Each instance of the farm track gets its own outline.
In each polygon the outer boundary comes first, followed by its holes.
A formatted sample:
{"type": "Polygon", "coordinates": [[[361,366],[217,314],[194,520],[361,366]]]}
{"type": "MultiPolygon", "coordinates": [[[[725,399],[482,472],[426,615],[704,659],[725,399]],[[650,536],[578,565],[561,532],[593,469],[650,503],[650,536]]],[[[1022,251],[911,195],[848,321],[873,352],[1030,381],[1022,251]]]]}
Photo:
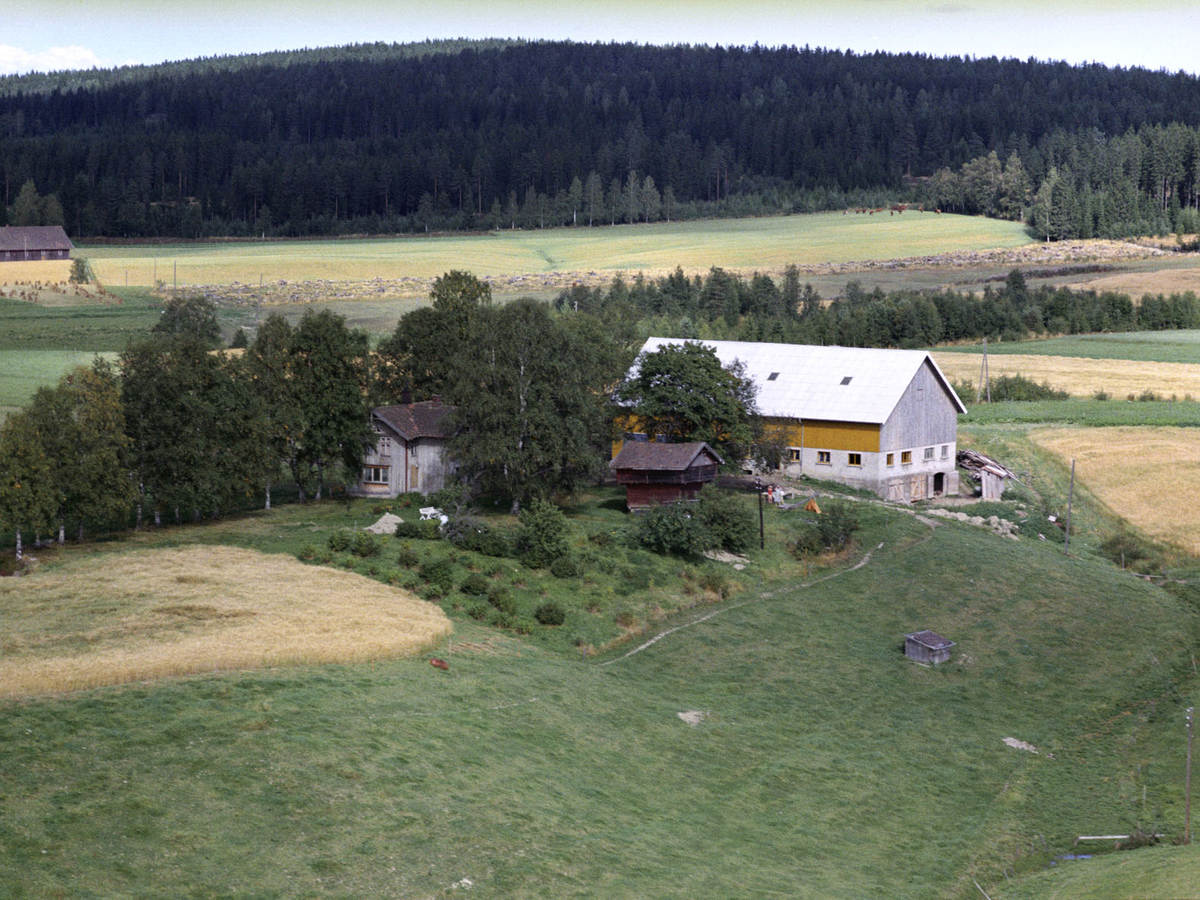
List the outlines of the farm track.
{"type": "MultiPolygon", "coordinates": [[[[777,596],[772,592],[763,592],[752,598],[717,609],[660,632],[644,643],[620,656],[599,664],[601,668],[613,665],[646,650],[663,639],[674,633],[700,624],[726,612],[747,606],[777,596]]],[[[794,595],[822,583],[858,570],[870,563],[876,550],[882,549],[883,543],[873,549],[868,550],[858,562],[851,566],[799,584],[787,589],[787,594],[794,595]]],[[[891,507],[911,515],[930,529],[924,536],[900,548],[900,552],[906,551],[931,539],[935,530],[941,523],[926,518],[915,511],[891,507]]]]}

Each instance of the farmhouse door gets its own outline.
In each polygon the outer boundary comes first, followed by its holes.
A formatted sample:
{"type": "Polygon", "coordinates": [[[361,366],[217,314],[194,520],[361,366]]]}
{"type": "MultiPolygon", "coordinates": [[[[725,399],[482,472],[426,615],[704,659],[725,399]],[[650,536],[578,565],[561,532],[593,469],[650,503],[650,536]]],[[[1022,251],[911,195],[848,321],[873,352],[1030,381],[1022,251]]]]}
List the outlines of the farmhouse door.
{"type": "Polygon", "coordinates": [[[410,479],[409,490],[420,492],[419,471],[419,467],[415,464],[410,466],[410,479]]]}

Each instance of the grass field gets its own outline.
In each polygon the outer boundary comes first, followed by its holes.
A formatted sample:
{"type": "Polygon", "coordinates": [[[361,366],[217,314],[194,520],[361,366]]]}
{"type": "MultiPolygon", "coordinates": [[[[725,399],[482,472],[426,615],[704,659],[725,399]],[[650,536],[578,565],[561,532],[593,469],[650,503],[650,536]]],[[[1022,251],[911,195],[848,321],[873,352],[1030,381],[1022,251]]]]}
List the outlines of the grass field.
{"type": "MultiPolygon", "coordinates": [[[[1059,337],[1040,340],[989,343],[987,350],[990,357],[1007,355],[1076,357],[1089,359],[1179,363],[1200,363],[1200,330],[1173,330],[1106,333],[1059,337]]],[[[940,348],[939,352],[956,352],[979,355],[983,352],[982,342],[969,345],[940,348]]]]}
{"type": "Polygon", "coordinates": [[[1038,430],[1031,433],[1031,439],[1067,462],[1076,458],[1078,476],[1109,507],[1144,533],[1200,555],[1200,508],[1194,501],[1200,489],[1200,443],[1192,429],[1145,427],[1123,428],[1067,428],[1038,430]]]}
{"type": "Polygon", "coordinates": [[[98,553],[31,576],[0,580],[0,697],[20,697],[203,672],[271,666],[371,660],[410,655],[447,637],[451,624],[439,608],[359,575],[323,568],[306,568],[292,556],[267,556],[240,548],[194,546],[122,554],[98,553]]]}
{"type": "Polygon", "coordinates": [[[1071,399],[1063,401],[1017,401],[976,404],[970,406],[968,417],[959,424],[1055,424],[1096,427],[1129,426],[1165,426],[1195,428],[1200,426],[1200,401],[1147,401],[1071,399]]]}
{"type": "MultiPolygon", "coordinates": [[[[1100,363],[1093,359],[1071,356],[1053,356],[1014,353],[1002,355],[988,355],[989,376],[1019,375],[1067,392],[1076,397],[1090,397],[1101,391],[1118,398],[1150,392],[1165,398],[1200,398],[1200,363],[1166,363],[1113,358],[1100,363]]],[[[939,349],[932,354],[945,375],[952,381],[966,381],[978,386],[982,357],[978,354],[949,352],[939,349]]]]}
{"type": "Polygon", "coordinates": [[[156,279],[170,285],[243,283],[256,286],[261,276],[266,281],[368,281],[372,279],[433,278],[455,267],[495,278],[555,272],[567,273],[666,272],[679,265],[689,270],[706,271],[710,266],[775,271],[794,263],[799,265],[885,259],[989,248],[1018,247],[1033,242],[1020,224],[970,217],[910,212],[900,216],[848,216],[829,214],[608,227],[494,232],[487,235],[359,240],[81,247],[76,254],[88,257],[99,279],[108,285],[153,285],[156,279]]]}
{"type": "MultiPolygon", "coordinates": [[[[580,660],[462,621],[447,673],[416,660],[224,674],[0,704],[1,880],[10,896],[339,896],[480,897],[972,897],[976,878],[995,897],[1006,897],[1004,869],[1032,872],[1092,828],[1124,830],[1137,821],[1177,832],[1182,800],[1180,754],[1147,754],[1160,731],[1176,731],[1192,616],[1161,590],[1037,540],[1014,543],[955,522],[930,528],[908,515],[871,508],[858,552],[844,562],[845,574],[817,583],[763,579],[762,586],[668,624],[685,626],[632,657],[580,660]],[[898,650],[905,631],[931,627],[958,640],[953,662],[933,670],[912,665],[898,650]],[[1028,741],[1039,753],[1010,749],[1006,736],[1028,741]],[[694,727],[678,716],[700,712],[694,727]]],[[[257,521],[261,528],[304,521],[284,511],[257,521]]]]}
{"type": "MultiPolygon", "coordinates": [[[[1148,848],[1135,853],[1103,854],[1088,860],[1062,861],[1051,871],[1031,877],[1010,891],[999,895],[1004,900],[1111,900],[1115,898],[1139,898],[1143,900],[1179,900],[1196,897],[1200,883],[1200,847],[1194,844],[1190,846],[1148,848]]],[[[1082,845],[1075,849],[1075,853],[1088,853],[1088,848],[1082,845]]]]}

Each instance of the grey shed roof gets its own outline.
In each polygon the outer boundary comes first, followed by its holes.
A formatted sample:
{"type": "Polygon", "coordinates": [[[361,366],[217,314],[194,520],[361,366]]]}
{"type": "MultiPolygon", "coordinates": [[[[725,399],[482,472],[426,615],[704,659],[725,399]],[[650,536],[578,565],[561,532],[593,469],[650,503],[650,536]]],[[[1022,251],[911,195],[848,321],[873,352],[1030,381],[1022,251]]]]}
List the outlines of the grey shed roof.
{"type": "Polygon", "coordinates": [[[714,464],[721,465],[725,461],[705,442],[667,443],[637,441],[627,441],[609,465],[612,470],[657,471],[685,471],[694,464],[697,458],[702,455],[710,456],[714,464]]]}
{"type": "Polygon", "coordinates": [[[932,651],[947,649],[956,645],[956,643],[945,638],[932,631],[926,630],[917,633],[905,634],[906,638],[912,640],[932,651]]]}
{"type": "Polygon", "coordinates": [[[74,246],[61,226],[0,226],[0,251],[16,251],[71,250],[74,246]]]}
{"type": "MultiPolygon", "coordinates": [[[[958,413],[966,413],[966,409],[931,356],[925,351],[705,340],[696,342],[713,349],[723,366],[740,359],[758,389],[757,404],[761,413],[769,417],[855,422],[873,424],[884,424],[921,367],[926,365],[930,367],[958,413]]],[[[684,340],[650,337],[640,352],[655,352],[660,346],[682,344],[684,340]]]]}

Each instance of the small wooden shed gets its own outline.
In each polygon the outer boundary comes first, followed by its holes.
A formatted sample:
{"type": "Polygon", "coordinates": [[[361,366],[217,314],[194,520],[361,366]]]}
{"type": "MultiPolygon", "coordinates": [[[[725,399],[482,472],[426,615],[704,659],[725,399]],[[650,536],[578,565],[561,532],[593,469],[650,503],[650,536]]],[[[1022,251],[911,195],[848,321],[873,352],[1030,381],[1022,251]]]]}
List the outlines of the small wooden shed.
{"type": "Polygon", "coordinates": [[[610,464],[618,483],[626,487],[628,508],[632,511],[659,505],[695,499],[702,487],[716,479],[718,468],[724,461],[706,442],[670,443],[632,441],[626,443],[610,464]]]}
{"type": "Polygon", "coordinates": [[[935,665],[949,660],[951,648],[955,646],[955,642],[949,640],[932,631],[926,630],[915,633],[906,634],[905,649],[905,655],[909,658],[923,663],[935,665]]]}

